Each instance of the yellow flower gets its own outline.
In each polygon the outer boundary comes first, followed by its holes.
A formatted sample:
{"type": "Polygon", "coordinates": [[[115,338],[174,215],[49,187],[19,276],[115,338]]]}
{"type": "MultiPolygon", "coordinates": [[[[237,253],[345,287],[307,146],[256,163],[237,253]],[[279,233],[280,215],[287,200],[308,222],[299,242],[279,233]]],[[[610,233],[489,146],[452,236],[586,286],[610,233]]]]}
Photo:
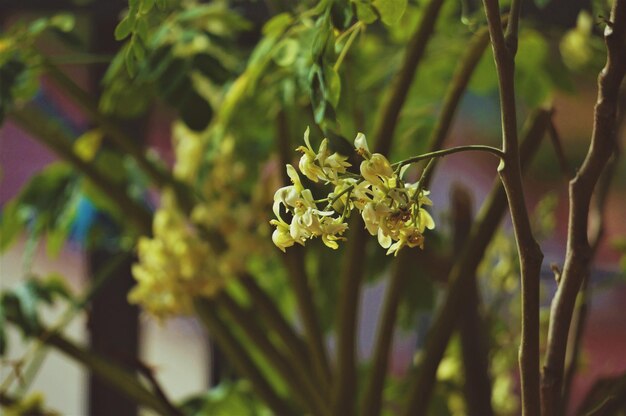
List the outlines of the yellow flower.
{"type": "Polygon", "coordinates": [[[388,182],[394,178],[394,174],[393,169],[386,157],[378,153],[376,153],[371,155],[370,159],[363,161],[360,166],[360,172],[364,179],[371,184],[377,186],[388,186],[388,182]]]}

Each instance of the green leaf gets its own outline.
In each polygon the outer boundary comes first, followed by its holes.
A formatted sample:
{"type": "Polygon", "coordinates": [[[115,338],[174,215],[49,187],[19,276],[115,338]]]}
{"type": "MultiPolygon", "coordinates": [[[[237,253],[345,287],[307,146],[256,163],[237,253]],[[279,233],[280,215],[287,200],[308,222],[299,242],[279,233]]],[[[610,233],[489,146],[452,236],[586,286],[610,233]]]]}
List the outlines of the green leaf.
{"type": "Polygon", "coordinates": [[[135,28],[135,32],[143,42],[147,42],[148,40],[149,28],[148,22],[146,18],[139,18],[136,23],[135,28]]]}
{"type": "Polygon", "coordinates": [[[354,4],[356,8],[357,17],[362,23],[370,24],[374,22],[378,19],[378,15],[376,11],[370,1],[355,1],[354,4]]]}
{"type": "Polygon", "coordinates": [[[146,13],[150,12],[150,11],[153,7],[155,3],[155,0],[142,0],[142,2],[140,8],[140,12],[145,14],[146,13]]]}
{"type": "Polygon", "coordinates": [[[146,53],[144,48],[140,41],[136,41],[132,42],[132,47],[133,53],[137,61],[143,61],[145,57],[146,53]]]}
{"type": "Polygon", "coordinates": [[[398,23],[405,11],[407,6],[407,0],[374,0],[373,4],[379,12],[381,16],[381,19],[385,24],[390,26],[398,23]]]}
{"type": "Polygon", "coordinates": [[[133,28],[133,23],[129,17],[127,16],[119,22],[114,31],[114,35],[116,40],[120,41],[127,37],[132,32],[133,28]]]}

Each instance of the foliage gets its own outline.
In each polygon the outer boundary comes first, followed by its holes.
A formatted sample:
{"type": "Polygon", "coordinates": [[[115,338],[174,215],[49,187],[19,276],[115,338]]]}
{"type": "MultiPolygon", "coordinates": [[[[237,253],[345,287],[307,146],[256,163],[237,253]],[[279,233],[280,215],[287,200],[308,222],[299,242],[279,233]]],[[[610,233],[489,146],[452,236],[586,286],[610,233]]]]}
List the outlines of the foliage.
{"type": "MultiPolygon", "coordinates": [[[[56,336],[39,317],[38,308],[60,298],[82,311],[101,288],[97,284],[84,298],[73,297],[59,280],[26,278],[21,286],[3,291],[0,304],[0,353],[6,351],[5,323],[20,328],[25,336],[59,349],[95,371],[140,404],[163,414],[397,414],[402,410],[410,414],[423,391],[425,403],[418,411],[439,414],[514,414],[528,405],[526,392],[514,400],[517,349],[529,326],[519,311],[529,293],[518,277],[527,273],[528,240],[521,239],[526,224],[531,238],[546,239],[555,226],[556,197],[542,199],[533,215],[526,214],[524,195],[509,175],[522,175],[516,141],[509,142],[511,113],[533,121],[533,109],[544,106],[557,94],[576,92],[576,80],[599,71],[607,53],[594,21],[607,4],[595,1],[593,15],[581,10],[575,27],[547,29],[531,14],[516,33],[515,0],[501,4],[512,9],[506,32],[473,3],[432,0],[335,0],[253,3],[234,1],[130,0],[113,34],[120,46],[101,79],[102,92],[96,101],[70,78],[38,42],[44,33],[55,32],[65,41],[73,37],[74,18],[68,15],[45,17],[11,27],[0,37],[0,120],[12,119],[64,159],[38,172],[2,210],[0,250],[5,251],[25,232],[31,242],[46,238],[49,255],[55,255],[75,233],[88,205],[98,212],[99,221],[90,223],[87,249],[107,241],[138,255],[132,272],[137,282],[127,298],[161,321],[177,315],[197,315],[225,354],[238,377],[180,403],[171,403],[142,365],[130,372],[56,336]],[[431,181],[442,158],[467,151],[489,153],[502,161],[499,170],[510,201],[515,233],[494,229],[505,209],[503,190],[496,187],[476,219],[467,219],[467,242],[459,247],[458,211],[444,212],[443,192],[431,181]],[[473,409],[464,387],[477,381],[464,357],[467,339],[452,336],[471,279],[479,292],[474,308],[477,337],[487,345],[486,409],[473,409]],[[372,354],[361,361],[357,356],[356,329],[363,287],[385,281],[386,292],[372,354]],[[76,135],[46,112],[36,98],[44,75],[82,109],[95,126],[76,135]],[[141,137],[129,135],[123,122],[162,114],[163,103],[176,120],[158,122],[171,130],[172,163],[160,159],[141,137]],[[494,115],[471,107],[496,108],[498,91],[505,120],[503,146],[468,144],[471,136],[455,147],[441,144],[449,136],[457,107],[483,131],[489,144],[499,133],[494,115]],[[396,328],[412,333],[425,318],[432,322],[404,376],[388,376],[388,360],[396,328]],[[489,49],[486,29],[506,36],[506,49],[515,43],[515,72],[504,73],[496,41],[489,49]],[[505,94],[514,81],[518,92],[511,102],[505,94]],[[373,235],[390,256],[370,242],[373,235]],[[493,225],[491,234],[475,231],[493,225]],[[335,348],[328,349],[328,337],[334,337],[335,348]],[[372,131],[370,145],[362,132],[372,131]],[[246,12],[260,6],[258,16],[246,12]],[[466,57],[467,49],[480,54],[466,57]]],[[[547,122],[534,133],[537,142],[552,129],[548,110],[547,122]]],[[[1,395],[19,391],[4,382],[1,395]]],[[[537,10],[549,7],[550,1],[535,1],[537,10]]]]}

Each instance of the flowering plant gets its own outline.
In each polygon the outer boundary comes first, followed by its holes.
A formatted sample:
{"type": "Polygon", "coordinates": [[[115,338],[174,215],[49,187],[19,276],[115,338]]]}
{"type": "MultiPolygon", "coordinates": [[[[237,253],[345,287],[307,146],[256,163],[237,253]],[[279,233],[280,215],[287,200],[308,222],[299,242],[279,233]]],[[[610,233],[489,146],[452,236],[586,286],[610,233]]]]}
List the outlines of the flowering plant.
{"type": "MultiPolygon", "coordinates": [[[[24,264],[13,287],[3,287],[0,296],[0,352],[10,371],[0,372],[0,404],[8,414],[54,414],[56,403],[28,390],[50,346],[89,369],[93,376],[116,391],[116,400],[97,401],[102,386],[90,382],[91,414],[128,414],[128,403],[168,416],[293,415],[342,416],[492,414],[558,415],[566,413],[579,357],[594,257],[605,235],[602,219],[618,154],[620,86],[626,74],[626,0],[591,2],[606,29],[602,38],[584,9],[558,39],[556,27],[541,33],[545,15],[566,19],[569,14],[550,12],[563,2],[531,1],[521,22],[521,0],[510,0],[502,11],[498,0],[484,0],[482,9],[470,2],[383,0],[257,1],[129,0],[126,10],[116,10],[116,2],[82,2],[78,28],[92,27],[111,8],[115,42],[100,50],[102,31],[73,30],[76,18],[66,13],[9,26],[0,36],[0,121],[9,120],[8,142],[28,133],[61,159],[36,174],[2,209],[0,251],[25,235],[24,264]],[[138,350],[138,314],[136,306],[159,322],[179,315],[198,320],[211,345],[211,382],[191,397],[170,397],[161,385],[159,368],[180,364],[173,358],[154,365],[143,363],[138,350]],[[543,203],[530,215],[523,176],[545,135],[552,139],[562,172],[550,172],[570,179],[566,253],[562,270],[554,264],[556,285],[550,313],[541,314],[542,239],[554,225],[553,205],[543,203]],[[589,72],[600,72],[593,129],[585,160],[577,171],[570,168],[548,103],[556,91],[589,72]],[[445,206],[445,184],[431,183],[442,157],[469,151],[488,153],[500,163],[476,158],[440,168],[455,174],[469,170],[498,177],[475,218],[468,186],[451,186],[451,203],[445,206]],[[46,240],[49,255],[59,254],[68,239],[79,243],[91,276],[80,294],[57,275],[43,276],[33,264],[36,244],[46,240]],[[87,347],[67,336],[64,329],[77,315],[89,319],[93,344],[87,347]],[[373,283],[385,286],[379,312],[362,301],[366,288],[373,283]],[[407,332],[411,335],[409,358],[402,362],[393,348],[407,332]],[[68,55],[46,53],[48,35],[57,34],[68,55]],[[502,125],[491,122],[485,105],[497,95],[502,125]],[[480,130],[482,140],[500,145],[447,145],[447,141],[468,141],[480,130]],[[463,135],[450,134],[459,108],[465,109],[463,135]],[[104,63],[99,99],[82,79],[96,79],[104,63]],[[169,144],[152,145],[161,131],[172,131],[169,144]],[[48,313],[52,303],[66,310],[58,320],[48,313]],[[365,344],[360,334],[363,325],[377,334],[365,344]],[[513,233],[498,225],[508,209],[513,233]],[[14,343],[13,330],[22,331],[27,347],[14,343]],[[437,228],[431,212],[430,190],[437,205],[437,228]],[[519,130],[517,116],[528,119],[519,130]]],[[[626,393],[622,376],[591,390],[580,412],[617,409],[626,393]]]]}
{"type": "Polygon", "coordinates": [[[303,187],[300,177],[292,165],[287,165],[287,173],[293,184],[277,190],[274,197],[273,211],[277,218],[270,221],[276,228],[272,236],[275,245],[283,251],[296,243],[304,245],[307,239],[320,236],[326,246],[337,250],[339,240],[348,227],[346,221],[353,209],[359,211],[369,233],[378,238],[378,243],[390,253],[396,255],[403,246],[424,248],[424,232],[426,228],[433,229],[435,225],[433,219],[423,206],[432,204],[427,190],[423,189],[421,180],[414,183],[406,182],[402,179],[410,164],[392,166],[385,156],[379,153],[371,154],[364,134],[358,133],[354,143],[356,151],[363,159],[359,168],[360,176],[347,171],[351,166],[346,157],[336,153],[330,154],[327,139],[322,140],[317,153],[311,148],[308,128],[304,136],[305,146],[297,147],[303,154],[299,163],[300,171],[313,182],[321,181],[333,187],[333,191],[325,198],[314,200],[311,191],[303,187]],[[280,214],[282,205],[292,216],[291,223],[287,223],[280,214]],[[321,210],[318,204],[326,204],[321,210]]]}

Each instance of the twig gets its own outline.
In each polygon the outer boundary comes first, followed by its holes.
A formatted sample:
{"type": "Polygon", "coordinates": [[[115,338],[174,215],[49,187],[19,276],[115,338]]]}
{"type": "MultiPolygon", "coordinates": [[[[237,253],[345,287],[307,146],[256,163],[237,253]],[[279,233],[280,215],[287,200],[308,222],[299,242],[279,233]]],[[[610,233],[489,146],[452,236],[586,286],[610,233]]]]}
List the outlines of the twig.
{"type": "Polygon", "coordinates": [[[538,415],[540,410],[539,367],[539,282],[543,253],[534,237],[527,209],[521,177],[520,159],[518,145],[514,78],[515,68],[515,56],[517,49],[517,34],[521,0],[513,0],[511,12],[505,35],[502,31],[498,0],[483,0],[489,28],[499,85],[502,128],[502,148],[505,155],[498,169],[507,197],[520,261],[522,302],[522,330],[519,356],[522,397],[522,414],[527,415],[538,415]]]}
{"type": "Polygon", "coordinates": [[[169,409],[170,414],[173,416],[175,415],[182,416],[183,414],[171,401],[156,378],[153,369],[138,359],[133,363],[138,370],[139,374],[143,375],[147,380],[155,394],[169,409]]]}
{"type": "Polygon", "coordinates": [[[442,157],[456,153],[471,151],[476,151],[490,153],[495,155],[500,158],[502,158],[506,155],[499,149],[491,146],[481,145],[465,145],[463,146],[459,146],[447,149],[432,151],[409,158],[393,164],[393,167],[400,167],[427,159],[432,159],[442,157]]]}
{"type": "MultiPolygon", "coordinates": [[[[506,209],[506,195],[501,182],[496,182],[479,212],[475,223],[467,240],[472,243],[466,245],[451,269],[448,279],[448,288],[445,299],[429,331],[416,376],[410,387],[407,406],[403,414],[407,416],[422,416],[427,414],[429,401],[435,384],[437,370],[457,321],[468,285],[479,264],[490,241],[493,236],[506,209]]],[[[520,151],[522,166],[526,167],[531,158],[537,150],[540,142],[548,127],[551,115],[551,110],[538,110],[531,114],[526,132],[520,151]]]]}
{"type": "Polygon", "coordinates": [[[590,146],[586,157],[576,176],[570,183],[570,203],[566,257],[562,277],[552,304],[545,365],[542,380],[542,410],[545,415],[553,415],[561,407],[564,364],[569,328],[576,298],[582,281],[589,276],[591,253],[587,234],[590,200],[597,182],[607,162],[615,149],[615,140],[616,116],[620,85],[626,73],[626,0],[616,0],[613,4],[610,21],[605,30],[605,40],[607,48],[607,63],[598,78],[598,98],[595,108],[594,123],[590,146]]]}
{"type": "MultiPolygon", "coordinates": [[[[340,275],[340,283],[339,296],[342,301],[338,308],[337,335],[337,373],[334,381],[333,414],[340,416],[349,416],[355,413],[355,399],[357,395],[356,376],[356,330],[361,283],[364,272],[363,256],[366,246],[367,234],[359,217],[354,215],[349,225],[351,231],[348,237],[349,244],[346,250],[346,259],[340,275]]],[[[431,0],[425,8],[417,28],[407,46],[402,66],[393,82],[390,92],[382,103],[381,116],[376,126],[374,136],[374,150],[384,155],[389,153],[401,110],[405,102],[417,68],[423,57],[433,31],[444,0],[431,0]]]]}
{"type": "Polygon", "coordinates": [[[230,330],[216,314],[208,301],[204,300],[197,300],[195,303],[196,312],[199,317],[211,335],[216,338],[221,345],[225,354],[233,366],[240,374],[248,379],[259,396],[276,415],[289,415],[297,413],[291,404],[277,393],[268,381],[266,376],[262,374],[258,367],[250,357],[248,352],[243,347],[241,342],[234,336],[230,330]]]}
{"type": "Polygon", "coordinates": [[[574,176],[574,173],[570,166],[562,146],[562,141],[559,134],[554,122],[552,122],[549,129],[549,136],[557,157],[558,162],[560,167],[563,174],[567,180],[571,180],[574,176]]]}

